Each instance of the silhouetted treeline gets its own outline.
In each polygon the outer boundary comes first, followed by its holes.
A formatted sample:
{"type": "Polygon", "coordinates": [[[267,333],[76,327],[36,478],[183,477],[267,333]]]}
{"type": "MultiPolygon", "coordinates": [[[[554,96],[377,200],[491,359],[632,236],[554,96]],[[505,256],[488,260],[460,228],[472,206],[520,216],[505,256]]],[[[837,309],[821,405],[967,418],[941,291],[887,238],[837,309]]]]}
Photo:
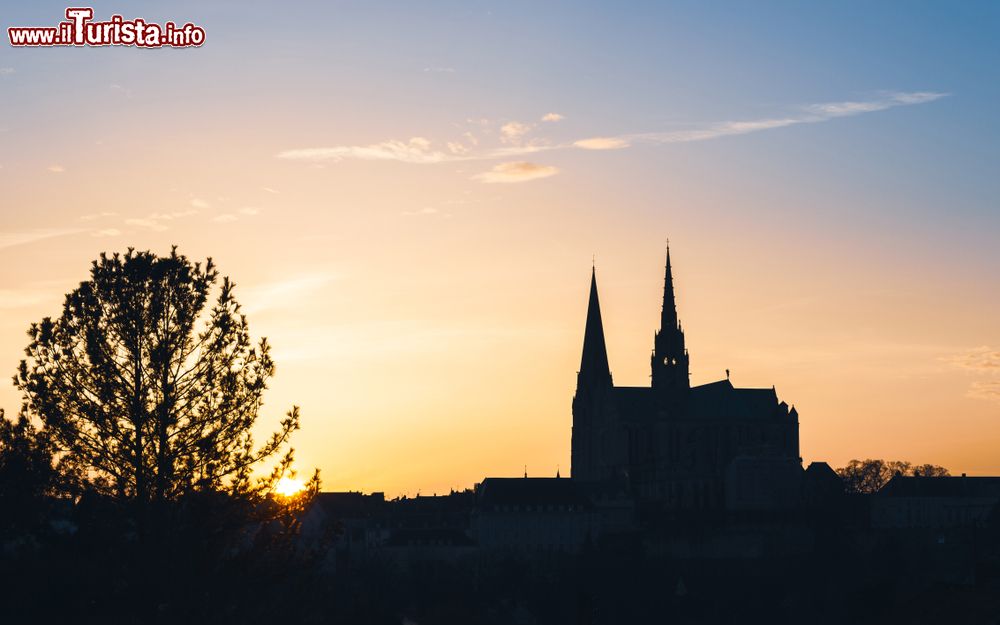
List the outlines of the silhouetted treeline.
{"type": "Polygon", "coordinates": [[[937,477],[950,475],[948,469],[940,466],[930,464],[914,465],[908,461],[873,459],[860,460],[854,459],[849,462],[847,466],[837,469],[837,473],[843,481],[846,493],[857,494],[873,494],[881,490],[895,475],[937,477]]]}

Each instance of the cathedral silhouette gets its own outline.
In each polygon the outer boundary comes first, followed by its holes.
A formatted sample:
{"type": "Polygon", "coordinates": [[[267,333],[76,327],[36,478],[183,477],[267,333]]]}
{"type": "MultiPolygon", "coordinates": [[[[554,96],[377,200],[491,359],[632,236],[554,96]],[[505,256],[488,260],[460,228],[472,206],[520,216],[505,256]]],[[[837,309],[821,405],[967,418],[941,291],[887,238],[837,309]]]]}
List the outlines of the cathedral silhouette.
{"type": "MultiPolygon", "coordinates": [[[[677,313],[670,255],[668,246],[660,326],[655,335],[651,363],[651,387],[615,387],[610,371],[594,268],[592,272],[581,362],[572,409],[571,476],[583,483],[617,483],[625,486],[636,499],[674,509],[717,509],[727,505],[727,487],[742,494],[773,490],[768,476],[785,476],[801,470],[797,410],[778,400],[775,389],[736,388],[726,379],[694,387],[690,385],[689,355],[677,313]],[[751,479],[757,484],[734,484],[751,479]]],[[[729,492],[729,504],[735,493],[729,492]]]]}

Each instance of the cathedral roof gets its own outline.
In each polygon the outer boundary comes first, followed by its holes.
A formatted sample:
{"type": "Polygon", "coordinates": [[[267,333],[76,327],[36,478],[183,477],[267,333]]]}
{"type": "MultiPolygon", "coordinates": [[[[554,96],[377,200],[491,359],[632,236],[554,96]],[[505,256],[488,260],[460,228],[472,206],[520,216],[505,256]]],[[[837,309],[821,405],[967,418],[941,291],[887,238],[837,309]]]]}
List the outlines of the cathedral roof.
{"type": "Polygon", "coordinates": [[[779,403],[774,389],[744,388],[735,388],[728,379],[691,388],[690,392],[689,411],[690,416],[695,417],[713,418],[728,417],[750,420],[765,419],[773,417],[778,409],[779,403]]]}
{"type": "MultiPolygon", "coordinates": [[[[699,419],[766,420],[787,414],[787,410],[781,407],[774,389],[735,388],[728,379],[690,388],[684,407],[684,417],[699,419]]],[[[619,414],[625,420],[638,421],[654,419],[657,413],[657,394],[654,389],[646,387],[614,387],[612,395],[619,414]]]]}

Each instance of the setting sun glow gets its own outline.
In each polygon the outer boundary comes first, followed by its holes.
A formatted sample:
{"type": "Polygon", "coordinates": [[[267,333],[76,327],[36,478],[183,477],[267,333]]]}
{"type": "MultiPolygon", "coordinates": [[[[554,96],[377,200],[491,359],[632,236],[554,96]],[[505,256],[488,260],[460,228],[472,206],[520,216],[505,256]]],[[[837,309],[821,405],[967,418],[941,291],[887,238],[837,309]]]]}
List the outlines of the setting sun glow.
{"type": "Polygon", "coordinates": [[[304,489],[303,481],[297,479],[286,477],[282,477],[275,486],[275,492],[282,496],[289,497],[297,494],[304,489]]]}

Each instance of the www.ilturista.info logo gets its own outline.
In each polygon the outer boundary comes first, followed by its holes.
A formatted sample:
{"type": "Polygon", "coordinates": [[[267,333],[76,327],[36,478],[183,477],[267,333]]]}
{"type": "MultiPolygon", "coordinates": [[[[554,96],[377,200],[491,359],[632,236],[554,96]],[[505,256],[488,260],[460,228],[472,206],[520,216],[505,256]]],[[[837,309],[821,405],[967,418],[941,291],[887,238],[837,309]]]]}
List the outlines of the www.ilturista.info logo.
{"type": "Polygon", "coordinates": [[[89,7],[72,7],[65,10],[66,20],[53,27],[11,27],[7,29],[11,46],[21,47],[42,46],[134,46],[147,48],[170,47],[200,47],[205,41],[205,29],[190,23],[179,26],[170,20],[164,24],[148,23],[140,18],[126,20],[120,15],[113,15],[108,21],[98,22],[93,21],[94,10],[89,7]]]}

